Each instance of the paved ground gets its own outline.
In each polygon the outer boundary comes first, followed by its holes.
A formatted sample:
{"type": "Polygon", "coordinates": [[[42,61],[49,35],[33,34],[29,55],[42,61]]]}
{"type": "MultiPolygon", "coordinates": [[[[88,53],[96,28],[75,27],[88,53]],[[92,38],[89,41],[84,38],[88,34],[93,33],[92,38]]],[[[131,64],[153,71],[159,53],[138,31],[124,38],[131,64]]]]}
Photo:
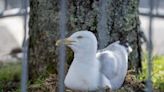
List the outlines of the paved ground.
{"type": "Polygon", "coordinates": [[[23,22],[22,17],[9,17],[11,18],[6,18],[0,19],[0,61],[4,61],[8,60],[10,61],[12,59],[11,56],[8,55],[13,48],[21,47],[22,46],[23,36],[23,22]]]}
{"type": "MultiPolygon", "coordinates": [[[[154,54],[163,55],[164,55],[164,19],[158,18],[154,18],[153,21],[153,40],[154,50],[154,54]]],[[[148,32],[149,22],[149,18],[148,17],[140,16],[141,23],[141,27],[148,38],[148,32]]]]}

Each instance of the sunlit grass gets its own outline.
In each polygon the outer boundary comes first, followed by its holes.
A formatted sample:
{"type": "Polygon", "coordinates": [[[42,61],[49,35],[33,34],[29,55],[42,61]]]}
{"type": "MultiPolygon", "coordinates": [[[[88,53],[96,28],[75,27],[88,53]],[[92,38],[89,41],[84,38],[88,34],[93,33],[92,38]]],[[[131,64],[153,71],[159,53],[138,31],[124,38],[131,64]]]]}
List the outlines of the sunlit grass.
{"type": "Polygon", "coordinates": [[[8,64],[7,64],[0,66],[0,92],[13,92],[17,91],[20,87],[20,83],[21,69],[21,64],[19,63],[10,63],[8,64]]]}
{"type": "MultiPolygon", "coordinates": [[[[153,59],[153,63],[151,64],[153,64],[152,79],[154,89],[158,89],[159,90],[164,91],[164,56],[154,56],[153,59]]],[[[145,60],[142,62],[143,66],[143,71],[140,75],[139,78],[140,80],[144,80],[145,81],[147,77],[147,62],[146,57],[145,55],[145,60]]]]}

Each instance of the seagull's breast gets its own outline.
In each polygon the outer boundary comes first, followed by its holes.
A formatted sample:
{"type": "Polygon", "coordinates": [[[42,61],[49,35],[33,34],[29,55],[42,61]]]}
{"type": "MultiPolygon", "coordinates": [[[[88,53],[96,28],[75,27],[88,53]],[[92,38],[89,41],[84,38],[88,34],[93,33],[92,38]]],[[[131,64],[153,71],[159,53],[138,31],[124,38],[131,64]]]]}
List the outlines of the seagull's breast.
{"type": "Polygon", "coordinates": [[[65,81],[65,85],[69,88],[76,90],[93,90],[98,89],[98,83],[99,81],[98,80],[100,71],[99,73],[99,63],[96,61],[95,60],[93,64],[84,62],[79,62],[73,61],[73,62],[70,67],[66,76],[65,81]]]}

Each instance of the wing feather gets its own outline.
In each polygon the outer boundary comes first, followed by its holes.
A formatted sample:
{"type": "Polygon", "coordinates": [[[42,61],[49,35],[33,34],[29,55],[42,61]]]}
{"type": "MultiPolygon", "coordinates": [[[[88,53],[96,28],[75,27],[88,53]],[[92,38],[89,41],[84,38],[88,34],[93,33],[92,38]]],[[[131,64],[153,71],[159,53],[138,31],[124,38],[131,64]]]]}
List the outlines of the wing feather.
{"type": "Polygon", "coordinates": [[[102,65],[101,70],[104,75],[105,73],[105,76],[109,79],[111,79],[115,77],[116,76],[117,76],[118,71],[117,60],[116,59],[110,51],[104,51],[103,53],[99,53],[98,57],[97,57],[101,63],[101,67],[102,65]]]}
{"type": "Polygon", "coordinates": [[[97,59],[101,62],[101,70],[102,74],[104,74],[110,82],[111,83],[111,87],[112,89],[116,89],[120,87],[121,87],[122,84],[126,75],[127,71],[127,65],[128,59],[127,61],[128,54],[125,49],[125,48],[120,45],[118,40],[117,42],[115,42],[111,44],[107,47],[103,49],[98,51],[96,55],[97,59]]]}

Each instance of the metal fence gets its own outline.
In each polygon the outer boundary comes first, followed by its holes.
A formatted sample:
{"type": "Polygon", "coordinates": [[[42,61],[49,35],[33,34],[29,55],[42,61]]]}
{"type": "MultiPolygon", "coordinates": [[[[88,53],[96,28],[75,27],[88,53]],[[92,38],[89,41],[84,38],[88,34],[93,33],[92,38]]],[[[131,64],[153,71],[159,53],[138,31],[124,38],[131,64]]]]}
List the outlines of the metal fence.
{"type": "MultiPolygon", "coordinates": [[[[28,55],[27,57],[28,50],[28,46],[27,33],[28,35],[27,28],[27,16],[29,12],[29,5],[28,0],[21,0],[22,4],[22,7],[17,8],[18,10],[18,12],[10,13],[6,13],[8,14],[4,13],[10,9],[7,9],[8,3],[9,0],[3,0],[4,2],[4,7],[3,11],[0,12],[0,18],[10,17],[15,16],[24,16],[24,29],[25,33],[24,35],[23,50],[22,73],[21,86],[22,92],[27,92],[27,80],[28,78],[27,69],[28,55]]],[[[149,0],[150,11],[146,13],[144,12],[140,12],[140,15],[147,16],[149,16],[149,34],[147,46],[148,52],[147,62],[148,66],[148,74],[147,88],[147,92],[151,92],[153,91],[152,88],[151,76],[152,68],[152,51],[153,47],[152,38],[152,26],[153,18],[155,17],[164,18],[164,15],[160,15],[159,13],[155,14],[153,12],[154,0],[149,0]]],[[[61,34],[60,37],[63,38],[65,37],[65,31],[67,31],[66,23],[67,15],[66,17],[67,5],[67,0],[60,0],[60,19],[59,23],[60,33],[61,34]]],[[[59,77],[60,75],[59,86],[59,92],[64,92],[64,82],[63,84],[64,78],[64,71],[65,53],[65,47],[63,46],[61,46],[60,51],[60,56],[59,58],[60,62],[59,77]]],[[[106,24],[105,19],[106,21],[106,14],[103,10],[105,9],[106,4],[106,0],[102,0],[102,2],[100,2],[102,6],[100,8],[100,19],[99,17],[100,22],[98,24],[99,29],[103,29],[104,28],[106,24]]],[[[101,35],[105,35],[101,33],[103,32],[97,32],[99,33],[99,37],[101,37],[101,35]]],[[[103,43],[103,38],[102,41],[103,43]]],[[[101,41],[101,38],[100,39],[101,41]]]]}

